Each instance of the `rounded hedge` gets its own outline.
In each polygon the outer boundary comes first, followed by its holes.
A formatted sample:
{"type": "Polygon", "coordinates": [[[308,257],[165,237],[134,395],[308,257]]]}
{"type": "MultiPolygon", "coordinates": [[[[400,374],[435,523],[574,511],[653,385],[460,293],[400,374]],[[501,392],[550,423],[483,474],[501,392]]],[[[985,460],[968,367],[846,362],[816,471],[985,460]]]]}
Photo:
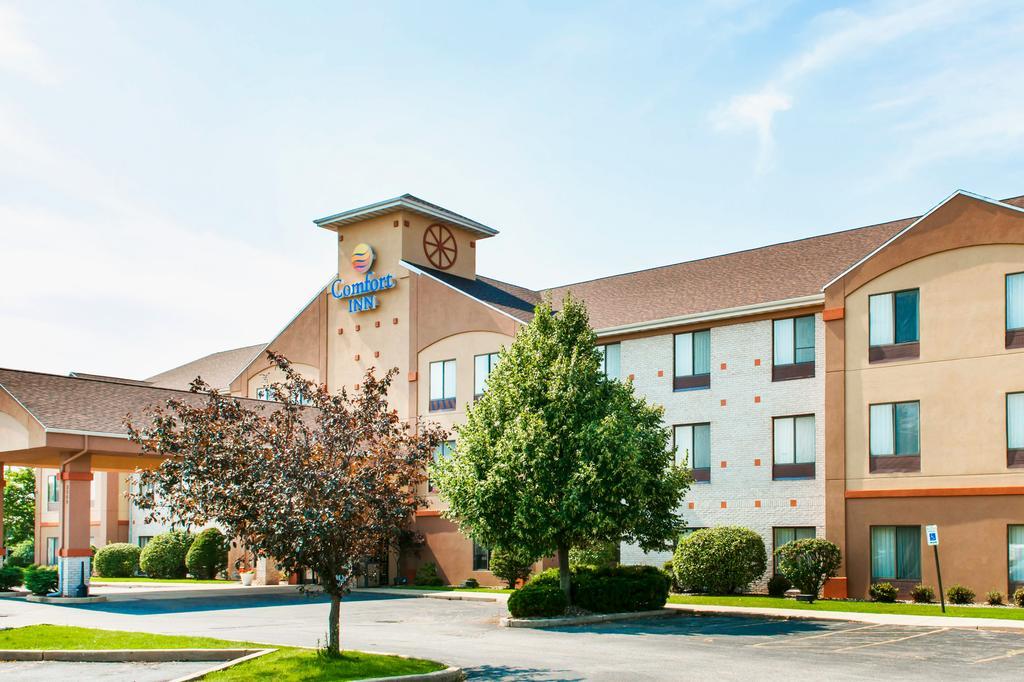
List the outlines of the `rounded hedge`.
{"type": "Polygon", "coordinates": [[[45,596],[50,593],[56,591],[58,584],[58,569],[54,567],[44,566],[31,566],[23,571],[23,585],[34,595],[41,596],[45,596]]]}
{"type": "Polygon", "coordinates": [[[788,579],[804,594],[816,598],[827,580],[836,575],[841,564],[841,552],[837,545],[827,540],[819,538],[807,538],[786,543],[776,551],[776,558],[779,571],[788,579]]]}
{"type": "Polygon", "coordinates": [[[8,591],[21,584],[23,580],[23,569],[17,566],[7,565],[0,568],[0,592],[8,591]]]}
{"type": "Polygon", "coordinates": [[[26,539],[16,544],[11,548],[6,565],[16,566],[26,568],[34,563],[34,539],[26,539]]]}
{"type": "Polygon", "coordinates": [[[888,582],[881,582],[870,585],[869,594],[873,600],[879,602],[890,603],[895,602],[898,595],[898,588],[888,582]]]}
{"type": "Polygon", "coordinates": [[[562,615],[568,606],[568,601],[564,592],[560,587],[543,582],[537,583],[532,582],[510,594],[507,606],[511,615],[516,618],[533,617],[550,617],[562,615]]]}
{"type": "Polygon", "coordinates": [[[792,586],[791,581],[784,575],[777,573],[768,581],[767,589],[769,596],[780,598],[785,596],[785,594],[792,586]]]}
{"type": "Polygon", "coordinates": [[[192,537],[182,531],[171,531],[153,537],[141,551],[140,560],[140,567],[149,577],[162,579],[183,578],[186,574],[185,559],[192,537]]]}
{"type": "Polygon", "coordinates": [[[678,583],[687,589],[717,594],[728,594],[743,590],[763,575],[767,565],[767,555],[762,538],[755,532],[745,527],[733,526],[724,526],[694,531],[679,542],[673,560],[673,567],[678,583]]]}
{"type": "Polygon", "coordinates": [[[185,564],[189,573],[196,578],[205,579],[214,579],[219,573],[227,568],[228,558],[229,541],[218,528],[208,528],[199,533],[195,538],[185,556],[185,564]]]}
{"type": "MultiPolygon", "coordinates": [[[[653,610],[663,607],[667,600],[672,580],[667,572],[653,566],[618,566],[601,568],[579,567],[571,571],[570,582],[574,605],[594,613],[617,613],[653,610]]],[[[529,583],[514,594],[527,589],[551,588],[561,592],[559,572],[557,568],[552,568],[536,575],[529,583]]]]}
{"type": "Polygon", "coordinates": [[[141,551],[136,545],[125,543],[112,543],[100,548],[94,558],[93,564],[97,576],[104,577],[131,577],[138,571],[141,551]]]}
{"type": "Polygon", "coordinates": [[[934,601],[935,597],[935,591],[931,586],[923,584],[917,584],[912,588],[910,593],[912,600],[916,603],[929,603],[934,601]]]}
{"type": "Polygon", "coordinates": [[[947,589],[946,594],[947,600],[952,604],[970,604],[974,602],[976,594],[973,590],[965,586],[958,584],[954,584],[947,589]]]}

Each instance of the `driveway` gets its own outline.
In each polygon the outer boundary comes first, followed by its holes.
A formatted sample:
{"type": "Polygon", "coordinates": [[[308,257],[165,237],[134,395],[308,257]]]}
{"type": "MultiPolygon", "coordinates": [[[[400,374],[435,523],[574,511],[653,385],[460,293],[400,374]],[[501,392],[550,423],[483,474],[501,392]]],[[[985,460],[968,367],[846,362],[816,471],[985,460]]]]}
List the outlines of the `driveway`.
{"type": "MultiPolygon", "coordinates": [[[[543,631],[499,628],[496,621],[506,612],[502,604],[437,600],[366,593],[354,593],[342,606],[342,639],[344,647],[398,653],[434,659],[463,667],[472,679],[517,680],[610,680],[749,679],[767,680],[820,679],[1021,679],[1024,662],[1024,637],[1021,633],[839,622],[678,615],[674,617],[543,631]]],[[[0,626],[52,623],[175,634],[188,634],[271,643],[315,646],[324,639],[328,605],[323,598],[288,595],[135,601],[69,607],[34,604],[8,599],[0,600],[0,626]]]]}

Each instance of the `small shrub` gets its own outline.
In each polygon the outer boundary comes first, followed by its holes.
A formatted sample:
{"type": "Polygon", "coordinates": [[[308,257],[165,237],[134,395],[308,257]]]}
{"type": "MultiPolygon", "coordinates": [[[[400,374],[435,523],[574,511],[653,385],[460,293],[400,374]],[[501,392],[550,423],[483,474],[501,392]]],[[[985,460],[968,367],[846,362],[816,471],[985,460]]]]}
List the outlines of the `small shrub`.
{"type": "Polygon", "coordinates": [[[674,572],[680,585],[688,589],[695,589],[716,594],[730,594],[745,588],[764,574],[767,563],[767,556],[762,538],[752,530],[737,526],[723,526],[695,531],[680,541],[677,547],[673,561],[674,572]]]}
{"type": "Polygon", "coordinates": [[[421,565],[417,571],[413,585],[422,586],[441,586],[445,583],[438,574],[438,570],[436,564],[432,562],[428,562],[421,565]]]}
{"type": "Polygon", "coordinates": [[[6,565],[0,568],[0,592],[9,591],[15,587],[22,584],[23,578],[23,569],[17,566],[6,565]]]}
{"type": "Polygon", "coordinates": [[[821,538],[807,538],[787,543],[777,550],[776,557],[779,569],[803,594],[810,595],[812,600],[817,598],[826,581],[835,576],[841,564],[841,552],[836,544],[821,538]]]}
{"type": "Polygon", "coordinates": [[[652,610],[662,608],[667,601],[671,580],[665,572],[653,566],[620,566],[597,569],[579,569],[573,573],[571,581],[574,605],[596,613],[617,613],[652,610]]]}
{"type": "Polygon", "coordinates": [[[674,593],[679,593],[683,592],[683,588],[679,583],[676,577],[673,567],[673,561],[670,559],[663,564],[662,568],[668,575],[670,579],[670,590],[674,593]]]}
{"type": "Polygon", "coordinates": [[[923,584],[917,584],[912,588],[910,593],[912,600],[916,603],[929,603],[935,601],[935,591],[931,586],[923,584]]]}
{"type": "Polygon", "coordinates": [[[953,604],[970,604],[974,602],[975,596],[975,592],[968,587],[958,584],[954,584],[947,589],[946,594],[947,601],[953,604]]]}
{"type": "Polygon", "coordinates": [[[209,528],[200,532],[195,538],[188,550],[185,557],[185,564],[188,571],[192,576],[202,579],[214,579],[221,572],[227,569],[229,541],[218,528],[209,528]]]}
{"type": "Polygon", "coordinates": [[[58,571],[56,567],[42,566],[35,566],[24,569],[23,576],[23,584],[33,595],[44,596],[52,592],[56,591],[58,584],[58,571]]]}
{"type": "Polygon", "coordinates": [[[783,597],[788,590],[792,587],[792,584],[788,578],[780,573],[776,573],[768,582],[767,588],[768,590],[768,594],[773,597],[783,597]]]}
{"type": "Polygon", "coordinates": [[[1012,599],[1014,604],[1019,607],[1024,608],[1024,587],[1019,587],[1013,592],[1012,599]]]}
{"type": "Polygon", "coordinates": [[[590,545],[570,548],[569,555],[570,568],[585,567],[598,568],[616,566],[619,561],[619,542],[597,542],[590,545]]]}
{"type": "Polygon", "coordinates": [[[898,595],[898,590],[895,586],[888,582],[881,582],[870,585],[869,593],[873,601],[889,603],[895,602],[898,595]]]}
{"type": "Polygon", "coordinates": [[[490,570],[497,577],[505,581],[509,589],[514,589],[518,580],[526,581],[531,573],[534,559],[520,551],[512,549],[494,548],[491,553],[490,562],[490,570]]]}
{"type": "Polygon", "coordinates": [[[186,574],[185,558],[193,537],[182,531],[171,531],[153,537],[141,551],[140,560],[140,568],[151,578],[165,579],[184,578],[186,574]]]}
{"type": "Polygon", "coordinates": [[[994,606],[998,606],[1003,604],[1004,596],[1000,591],[994,590],[986,593],[986,601],[988,605],[994,606]]]}
{"type": "Polygon", "coordinates": [[[130,577],[138,571],[141,550],[135,545],[127,543],[112,543],[101,548],[96,554],[93,562],[96,575],[103,577],[130,577]]]}
{"type": "Polygon", "coordinates": [[[463,587],[468,588],[479,588],[479,582],[474,578],[467,578],[464,582],[463,587]]]}
{"type": "Polygon", "coordinates": [[[551,617],[563,614],[568,606],[568,602],[565,594],[558,585],[554,585],[531,582],[511,595],[508,601],[508,608],[511,615],[518,618],[529,617],[551,617]]]}
{"type": "Polygon", "coordinates": [[[10,553],[7,559],[6,565],[11,566],[26,568],[34,563],[34,541],[31,539],[26,539],[16,544],[11,548],[10,553]]]}

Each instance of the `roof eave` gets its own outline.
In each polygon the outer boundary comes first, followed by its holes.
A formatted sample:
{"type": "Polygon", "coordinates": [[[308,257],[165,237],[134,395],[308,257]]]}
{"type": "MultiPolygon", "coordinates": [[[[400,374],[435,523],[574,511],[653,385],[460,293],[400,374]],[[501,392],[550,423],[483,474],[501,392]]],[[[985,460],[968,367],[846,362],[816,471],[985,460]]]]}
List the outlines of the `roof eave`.
{"type": "Polygon", "coordinates": [[[498,235],[498,230],[445,209],[428,204],[409,196],[399,196],[315,220],[314,224],[325,229],[335,230],[345,225],[388,214],[398,210],[407,210],[461,227],[483,238],[498,235]]]}
{"type": "Polygon", "coordinates": [[[517,317],[454,286],[414,265],[404,260],[400,260],[399,264],[418,275],[427,277],[434,281],[439,283],[448,288],[459,293],[480,304],[521,324],[529,324],[529,321],[517,317]]]}

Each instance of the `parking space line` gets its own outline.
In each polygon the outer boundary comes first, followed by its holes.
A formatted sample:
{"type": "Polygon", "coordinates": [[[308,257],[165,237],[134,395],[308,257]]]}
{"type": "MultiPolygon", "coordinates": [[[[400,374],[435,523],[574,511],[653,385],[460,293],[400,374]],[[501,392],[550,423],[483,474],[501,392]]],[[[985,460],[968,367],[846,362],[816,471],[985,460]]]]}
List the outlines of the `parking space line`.
{"type": "Polygon", "coordinates": [[[1024,653],[1024,649],[1017,650],[1013,650],[1003,654],[982,659],[970,662],[973,664],[987,663],[988,662],[1010,658],[1024,653]]]}
{"type": "Polygon", "coordinates": [[[758,647],[764,647],[774,644],[778,646],[783,646],[797,642],[813,639],[821,638],[861,630],[883,627],[883,624],[873,624],[864,626],[832,631],[825,633],[792,639],[783,642],[773,641],[759,643],[751,646],[758,647]]]}
{"type": "Polygon", "coordinates": [[[763,626],[768,626],[776,624],[787,624],[787,621],[774,620],[757,621],[746,623],[729,623],[725,622],[711,623],[706,626],[693,631],[696,634],[701,634],[713,628],[718,628],[734,629],[763,626]]]}
{"type": "Polygon", "coordinates": [[[949,628],[941,628],[935,630],[887,640],[883,641],[845,647],[834,650],[834,652],[841,652],[865,648],[904,641],[911,639],[948,631],[949,628]]]}

